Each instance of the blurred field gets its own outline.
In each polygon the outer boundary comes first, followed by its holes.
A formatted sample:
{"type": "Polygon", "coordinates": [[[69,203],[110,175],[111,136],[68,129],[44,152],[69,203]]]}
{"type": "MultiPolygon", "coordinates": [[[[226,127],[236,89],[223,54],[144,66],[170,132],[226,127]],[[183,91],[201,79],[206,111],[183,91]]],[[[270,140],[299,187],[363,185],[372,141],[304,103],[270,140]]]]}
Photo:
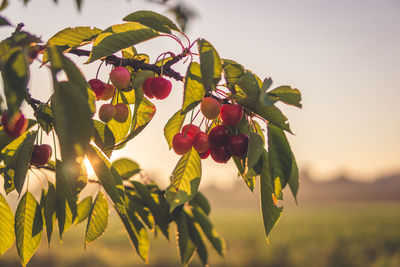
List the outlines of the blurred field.
{"type": "MultiPolygon", "coordinates": [[[[366,203],[314,204],[305,204],[305,206],[287,208],[277,227],[273,232],[270,239],[271,245],[265,245],[264,232],[259,212],[256,207],[245,209],[223,209],[219,207],[212,210],[212,216],[216,226],[227,242],[227,254],[225,259],[221,258],[215,252],[210,253],[210,266],[364,266],[400,266],[400,202],[364,202],[366,203]]],[[[84,225],[69,230],[65,235],[62,246],[55,235],[49,251],[45,239],[38,252],[27,266],[55,266],[59,267],[68,266],[91,266],[96,267],[109,266],[179,266],[179,260],[173,234],[169,244],[162,235],[156,240],[152,240],[149,265],[142,263],[133,251],[117,218],[113,215],[109,227],[101,239],[88,246],[87,251],[83,250],[84,225]]],[[[15,246],[0,259],[0,266],[19,266],[15,246]]],[[[196,257],[190,266],[201,266],[196,257]]]]}

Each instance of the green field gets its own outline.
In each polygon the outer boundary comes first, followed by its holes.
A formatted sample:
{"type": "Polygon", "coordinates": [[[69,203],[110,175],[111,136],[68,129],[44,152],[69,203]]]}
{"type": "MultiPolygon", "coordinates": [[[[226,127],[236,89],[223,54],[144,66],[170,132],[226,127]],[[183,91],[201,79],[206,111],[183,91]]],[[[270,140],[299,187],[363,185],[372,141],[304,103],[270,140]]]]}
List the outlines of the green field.
{"type": "MultiPolygon", "coordinates": [[[[271,244],[266,246],[260,215],[257,209],[223,209],[219,208],[212,211],[212,216],[216,226],[227,242],[227,254],[225,258],[221,258],[215,252],[210,253],[210,266],[363,266],[400,266],[400,203],[386,203],[315,204],[308,204],[303,207],[286,208],[284,214],[270,238],[271,244]]],[[[113,215],[109,226],[102,238],[89,245],[85,253],[83,247],[83,225],[70,230],[65,235],[61,245],[55,236],[49,250],[44,239],[38,253],[33,258],[28,266],[55,266],[60,267],[67,266],[157,266],[162,267],[179,266],[179,261],[173,233],[169,244],[162,235],[156,240],[152,240],[149,265],[142,263],[132,249],[118,220],[113,215]]],[[[0,259],[0,266],[19,266],[15,246],[0,259]]],[[[190,266],[201,266],[196,257],[190,266]]]]}

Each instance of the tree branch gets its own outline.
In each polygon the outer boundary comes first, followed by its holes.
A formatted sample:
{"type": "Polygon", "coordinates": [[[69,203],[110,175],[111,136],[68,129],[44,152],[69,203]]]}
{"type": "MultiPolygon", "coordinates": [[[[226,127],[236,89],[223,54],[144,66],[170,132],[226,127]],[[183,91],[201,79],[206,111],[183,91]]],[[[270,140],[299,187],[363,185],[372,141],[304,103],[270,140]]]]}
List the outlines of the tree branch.
{"type": "MultiPolygon", "coordinates": [[[[164,64],[163,66],[158,66],[154,64],[145,63],[144,60],[126,59],[121,58],[114,55],[108,56],[103,59],[107,64],[111,64],[115,66],[128,66],[132,67],[135,71],[140,70],[149,70],[161,76],[161,70],[165,76],[172,78],[178,81],[183,81],[183,76],[171,68],[173,64],[177,63],[187,55],[188,51],[184,50],[183,52],[164,64]]],[[[67,53],[70,53],[79,56],[89,56],[91,51],[80,49],[72,49],[67,53]]]]}

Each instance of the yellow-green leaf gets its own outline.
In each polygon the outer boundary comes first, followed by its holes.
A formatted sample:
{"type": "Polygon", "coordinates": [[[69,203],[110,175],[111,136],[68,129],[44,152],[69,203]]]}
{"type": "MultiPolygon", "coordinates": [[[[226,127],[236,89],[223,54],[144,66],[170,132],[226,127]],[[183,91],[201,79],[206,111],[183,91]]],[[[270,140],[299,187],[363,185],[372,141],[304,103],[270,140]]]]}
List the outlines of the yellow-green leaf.
{"type": "Polygon", "coordinates": [[[30,192],[26,192],[19,202],[15,215],[15,226],[16,240],[17,250],[23,266],[27,266],[26,265],[38,247],[40,243],[41,239],[43,226],[43,222],[42,215],[40,207],[38,203],[34,197],[30,192]]]}
{"type": "Polygon", "coordinates": [[[107,201],[103,194],[99,192],[96,198],[89,215],[88,220],[86,231],[86,238],[85,236],[86,241],[85,246],[96,239],[103,234],[108,224],[109,211],[107,201]]]}
{"type": "Polygon", "coordinates": [[[111,55],[120,50],[129,47],[158,36],[159,35],[155,30],[137,22],[130,22],[126,23],[114,25],[110,27],[97,36],[94,42],[93,46],[92,51],[88,60],[88,63],[92,62],[103,57],[111,55]]]}
{"type": "Polygon", "coordinates": [[[205,87],[203,84],[202,73],[200,68],[200,64],[196,62],[192,62],[187,69],[187,73],[185,78],[184,91],[184,97],[182,109],[183,114],[194,108],[203,98],[205,94],[205,87]]]}
{"type": "Polygon", "coordinates": [[[170,211],[172,211],[178,206],[183,204],[192,199],[197,192],[201,177],[201,160],[199,155],[196,150],[193,149],[181,157],[174,170],[170,178],[171,180],[170,184],[166,190],[166,198],[170,205],[170,211]]]}
{"type": "Polygon", "coordinates": [[[74,47],[82,45],[87,43],[93,40],[96,36],[102,32],[102,30],[97,28],[87,27],[79,26],[81,27],[76,27],[72,28],[70,27],[62,30],[57,33],[48,40],[48,44],[52,45],[74,47]]]}
{"type": "Polygon", "coordinates": [[[120,175],[123,180],[127,180],[134,175],[140,171],[140,167],[138,163],[130,159],[126,158],[122,158],[113,162],[112,165],[117,171],[120,175]]]}
{"type": "Polygon", "coordinates": [[[204,86],[206,92],[208,92],[215,89],[221,77],[222,65],[221,60],[217,52],[213,46],[207,41],[203,39],[198,39],[198,46],[200,61],[201,74],[204,86]]]}
{"type": "Polygon", "coordinates": [[[181,110],[178,110],[168,121],[164,128],[164,135],[168,144],[170,150],[172,147],[172,140],[175,135],[175,134],[179,133],[182,127],[183,123],[185,119],[185,114],[182,114],[181,110]]]}
{"type": "Polygon", "coordinates": [[[1,217],[0,224],[0,256],[12,246],[15,240],[14,223],[14,216],[12,211],[6,200],[2,194],[0,194],[0,219],[1,217]]]}
{"type": "Polygon", "coordinates": [[[124,21],[138,22],[149,27],[154,29],[160,32],[169,33],[171,33],[171,30],[179,31],[178,27],[168,18],[164,16],[152,11],[142,10],[143,11],[138,11],[130,14],[123,18],[124,21]]]}

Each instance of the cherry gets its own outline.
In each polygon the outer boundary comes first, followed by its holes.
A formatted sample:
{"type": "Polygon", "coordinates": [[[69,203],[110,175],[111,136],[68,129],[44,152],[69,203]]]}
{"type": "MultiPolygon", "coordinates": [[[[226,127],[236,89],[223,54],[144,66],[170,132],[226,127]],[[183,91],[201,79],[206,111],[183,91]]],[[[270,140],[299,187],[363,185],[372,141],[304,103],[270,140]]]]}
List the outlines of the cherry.
{"type": "Polygon", "coordinates": [[[147,78],[144,82],[142,86],[143,91],[145,95],[149,98],[154,98],[154,96],[151,90],[151,84],[154,78],[155,77],[149,77],[151,78],[147,78]]]}
{"type": "Polygon", "coordinates": [[[200,109],[203,115],[208,119],[212,120],[216,118],[217,118],[221,111],[221,105],[215,98],[211,97],[204,97],[201,102],[200,109]]]}
{"type": "Polygon", "coordinates": [[[168,80],[162,77],[154,77],[151,81],[150,86],[151,92],[157,100],[158,99],[164,99],[170,94],[172,87],[172,83],[168,80]]]}
{"type": "Polygon", "coordinates": [[[110,121],[116,114],[117,110],[115,106],[111,104],[104,104],[100,107],[99,112],[99,116],[100,120],[106,123],[110,121]]]}
{"type": "Polygon", "coordinates": [[[92,79],[88,81],[88,82],[91,88],[95,93],[96,97],[96,100],[98,100],[102,99],[105,93],[106,87],[104,83],[101,80],[97,79],[92,79]]]}
{"type": "Polygon", "coordinates": [[[200,132],[200,128],[197,126],[192,124],[188,124],[184,126],[181,131],[182,133],[186,133],[189,136],[194,139],[196,135],[200,132]]]}
{"type": "Polygon", "coordinates": [[[115,87],[111,84],[104,84],[105,86],[105,90],[104,94],[102,98],[102,100],[108,100],[112,98],[114,94],[115,90],[115,87]]]}
{"type": "Polygon", "coordinates": [[[231,157],[231,153],[228,151],[227,147],[223,146],[218,147],[216,146],[211,146],[210,149],[210,153],[213,160],[219,163],[226,163],[231,157]]]}
{"type": "Polygon", "coordinates": [[[245,134],[240,134],[238,135],[230,136],[229,139],[228,144],[228,148],[230,152],[233,156],[240,157],[242,157],[246,155],[248,147],[249,137],[245,134]]]}
{"type": "Polygon", "coordinates": [[[222,124],[211,129],[208,136],[208,139],[211,145],[218,147],[220,147],[225,146],[228,142],[229,134],[228,129],[224,126],[222,124]]]}
{"type": "Polygon", "coordinates": [[[41,166],[43,166],[47,164],[52,154],[52,147],[47,144],[43,144],[41,145],[35,145],[33,148],[31,159],[31,161],[30,161],[32,165],[41,166]]]}
{"type": "Polygon", "coordinates": [[[182,155],[190,151],[192,147],[193,141],[193,139],[188,135],[183,134],[185,133],[177,133],[173,138],[172,142],[172,146],[176,154],[181,155],[182,155]]]}
{"type": "Polygon", "coordinates": [[[205,159],[208,158],[209,154],[210,156],[210,150],[207,150],[207,151],[203,153],[199,153],[199,155],[201,159],[205,159]]]}
{"type": "Polygon", "coordinates": [[[229,126],[234,126],[238,124],[241,120],[243,116],[243,107],[237,104],[223,104],[221,110],[221,118],[224,123],[229,126]]]}
{"type": "Polygon", "coordinates": [[[119,103],[114,106],[116,110],[116,114],[114,116],[114,120],[116,120],[118,122],[122,123],[126,121],[128,117],[129,113],[129,109],[128,109],[127,105],[126,105],[122,103],[119,103]]]}
{"type": "Polygon", "coordinates": [[[193,145],[194,149],[200,153],[208,152],[210,145],[207,134],[203,132],[199,132],[199,134],[198,132],[193,140],[193,145]]]}
{"type": "Polygon", "coordinates": [[[115,87],[119,89],[123,89],[127,88],[130,82],[130,74],[129,70],[124,67],[120,66],[116,67],[110,72],[110,79],[112,83],[115,87]]]}
{"type": "Polygon", "coordinates": [[[5,132],[7,135],[13,138],[16,138],[23,134],[27,128],[28,124],[28,121],[20,111],[16,112],[10,119],[7,111],[4,111],[2,115],[1,121],[5,132]]]}

